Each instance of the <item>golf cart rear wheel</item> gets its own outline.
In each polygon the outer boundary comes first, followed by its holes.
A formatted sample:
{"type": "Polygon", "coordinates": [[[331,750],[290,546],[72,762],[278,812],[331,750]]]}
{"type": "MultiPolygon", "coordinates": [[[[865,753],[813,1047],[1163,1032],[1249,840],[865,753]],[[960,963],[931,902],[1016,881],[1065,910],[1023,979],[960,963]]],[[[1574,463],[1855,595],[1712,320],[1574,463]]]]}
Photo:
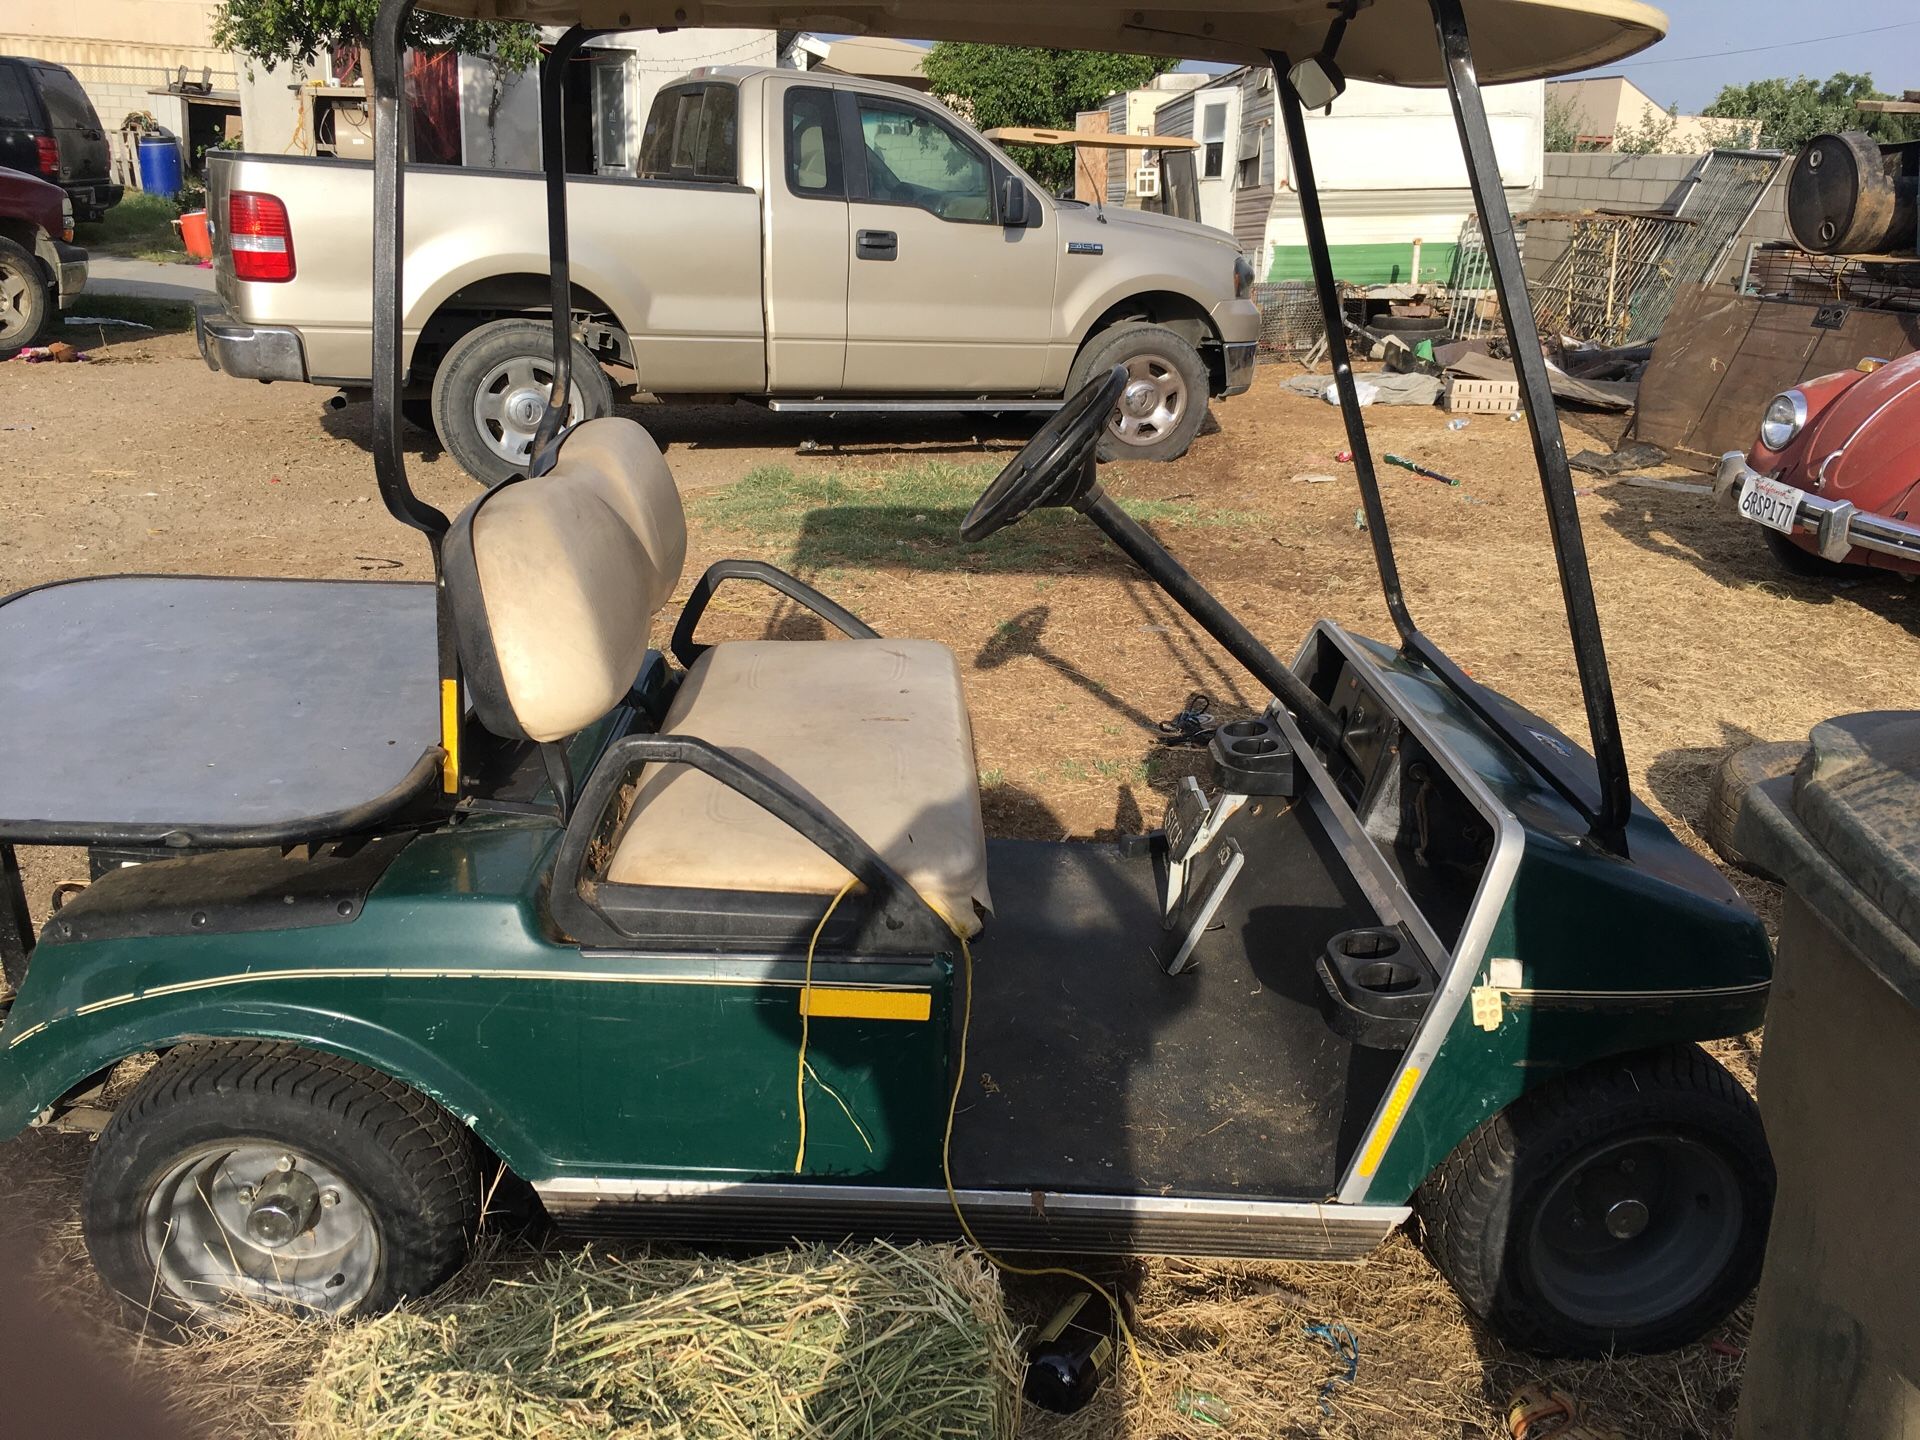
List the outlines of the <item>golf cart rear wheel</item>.
{"type": "Polygon", "coordinates": [[[1175,331],[1156,325],[1135,322],[1118,325],[1090,339],[1076,359],[1066,391],[1070,397],[1117,365],[1126,367],[1129,379],[1112,413],[1097,451],[1102,462],[1130,460],[1174,460],[1185,454],[1204,421],[1209,403],[1210,381],[1207,366],[1193,345],[1175,331]]]}
{"type": "Polygon", "coordinates": [[[1540,1353],[1575,1356],[1664,1351],[1696,1339],[1721,1322],[1750,1292],[1758,1276],[1772,1207],[1774,1172],[1755,1103],[1731,1076],[1697,1046],[1685,1045],[1603,1060],[1527,1094],[1476,1130],[1429,1178],[1416,1197],[1425,1248],[1468,1308],[1511,1343],[1540,1353]]]}
{"type": "MultiPolygon", "coordinates": [[[[482,325],[463,336],[445,355],[433,379],[431,406],[432,424],[444,447],[470,476],[488,486],[527,471],[534,437],[553,384],[553,347],[551,327],[544,321],[511,318],[482,325]]],[[[612,382],[591,353],[576,340],[572,346],[569,425],[611,414],[614,402],[612,382]]]]}
{"type": "Polygon", "coordinates": [[[281,1042],[198,1042],[172,1050],[150,1071],[102,1133],[89,1163],[83,1198],[84,1233],[97,1270],[146,1323],[215,1325],[250,1303],[325,1317],[378,1312],[436,1287],[462,1263],[480,1206],[476,1149],[466,1130],[432,1101],[363,1066],[281,1042]]]}
{"type": "Polygon", "coordinates": [[[38,261],[27,249],[11,239],[0,237],[0,357],[11,355],[19,349],[39,344],[53,321],[55,308],[48,284],[38,261]]]}

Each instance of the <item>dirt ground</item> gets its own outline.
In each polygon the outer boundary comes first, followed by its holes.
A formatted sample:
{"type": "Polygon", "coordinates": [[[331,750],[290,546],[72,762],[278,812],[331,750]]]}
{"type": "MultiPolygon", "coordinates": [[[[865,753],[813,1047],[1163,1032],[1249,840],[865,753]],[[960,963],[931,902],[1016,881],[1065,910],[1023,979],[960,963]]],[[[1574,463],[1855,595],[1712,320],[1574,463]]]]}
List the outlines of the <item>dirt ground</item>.
{"type": "MultiPolygon", "coordinates": [[[[694,519],[688,576],[726,553],[787,561],[886,633],[941,639],[962,657],[991,829],[1001,833],[1079,836],[1149,827],[1185,761],[1155,746],[1151,729],[1200,689],[1226,707],[1258,703],[1256,689],[1096,538],[1065,533],[1014,565],[935,549],[954,513],[914,512],[894,551],[850,547],[810,516],[777,525],[726,499],[741,476],[779,466],[799,488],[832,480],[853,497],[905,464],[982,482],[1022,438],[1017,425],[945,421],[898,428],[774,416],[745,407],[639,408],[673,463],[694,519]]],[[[323,412],[321,390],[240,383],[205,371],[186,336],[104,331],[85,365],[0,364],[0,590],[116,570],[424,579],[426,548],[388,518],[374,495],[365,406],[323,412]]],[[[1401,1240],[1356,1266],[1149,1263],[1133,1275],[1152,1390],[1115,1415],[1113,1393],[1073,1423],[1032,1423],[1034,1435],[1504,1435],[1494,1413],[1514,1384],[1538,1377],[1580,1392],[1602,1422],[1636,1438],[1730,1436],[1743,1325],[1671,1356],[1573,1366],[1514,1355],[1474,1329],[1413,1245],[1401,1240]],[[1352,1384],[1327,1347],[1306,1326],[1347,1323],[1361,1346],[1352,1384]],[[1192,1416],[1202,1392],[1232,1414],[1223,1426],[1192,1416]]],[[[1814,584],[1778,573],[1757,537],[1698,496],[1593,479],[1579,499],[1636,790],[1692,845],[1713,759],[1747,738],[1802,738],[1815,720],[1846,711],[1920,705],[1920,591],[1887,576],[1814,584]]],[[[1176,465],[1109,467],[1104,483],[1128,501],[1168,507],[1155,527],[1204,580],[1283,656],[1322,615],[1377,637],[1391,634],[1374,573],[1337,410],[1281,391],[1282,366],[1219,409],[1219,428],[1176,465]]],[[[1373,410],[1374,445],[1462,479],[1455,489],[1390,469],[1384,485],[1409,604],[1422,625],[1469,670],[1578,736],[1585,733],[1525,427],[1488,416],[1450,432],[1439,410],[1373,410]]],[[[42,1245],[39,1273],[110,1349],[120,1347],[74,1235],[84,1140],[35,1132],[0,1146],[0,1229],[42,1245]]],[[[265,1371],[216,1341],[168,1356],[147,1345],[140,1363],[188,1415],[222,1436],[286,1434],[299,1353],[265,1371]]],[[[473,496],[473,484],[416,432],[411,459],[417,489],[450,511],[473,496]]],[[[714,615],[720,634],[796,633],[804,622],[744,596],[714,615]]],[[[40,851],[24,857],[38,915],[53,881],[85,870],[78,855],[40,851]]],[[[1620,421],[1567,416],[1569,448],[1607,447],[1620,421]]],[[[1777,906],[1772,886],[1734,877],[1766,916],[1777,906]]]]}

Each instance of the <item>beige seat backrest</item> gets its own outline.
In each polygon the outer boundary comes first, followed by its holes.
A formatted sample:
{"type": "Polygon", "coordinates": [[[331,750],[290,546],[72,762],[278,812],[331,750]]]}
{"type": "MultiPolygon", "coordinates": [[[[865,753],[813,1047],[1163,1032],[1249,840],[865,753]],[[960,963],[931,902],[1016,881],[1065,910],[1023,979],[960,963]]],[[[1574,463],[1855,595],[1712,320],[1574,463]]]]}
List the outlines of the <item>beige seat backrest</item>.
{"type": "Polygon", "coordinates": [[[608,417],[585,422],[566,437],[548,474],[501,485],[471,504],[447,533],[444,552],[447,583],[469,694],[482,724],[504,736],[544,741],[564,739],[604,716],[630,691],[648,651],[652,618],[679,586],[686,553],[685,515],[668,465],[646,430],[628,418],[608,417]]]}

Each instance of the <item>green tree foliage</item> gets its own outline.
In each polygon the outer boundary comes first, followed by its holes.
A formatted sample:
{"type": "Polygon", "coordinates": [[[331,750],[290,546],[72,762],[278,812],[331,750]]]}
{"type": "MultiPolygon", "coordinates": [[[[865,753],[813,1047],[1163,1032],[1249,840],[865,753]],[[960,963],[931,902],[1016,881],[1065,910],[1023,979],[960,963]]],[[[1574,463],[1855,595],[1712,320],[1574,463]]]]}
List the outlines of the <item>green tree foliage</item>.
{"type": "MultiPolygon", "coordinates": [[[[369,42],[380,0],[223,0],[216,9],[212,37],[214,45],[267,65],[289,62],[310,67],[322,50],[369,42]]],[[[538,32],[533,26],[515,23],[464,21],[416,9],[408,29],[408,43],[421,48],[448,48],[471,54],[492,54],[503,67],[518,70],[538,61],[538,32]]]]}
{"type": "MultiPolygon", "coordinates": [[[[1078,111],[1099,108],[1111,94],[1140,87],[1174,66],[1172,59],[1092,52],[951,42],[935,44],[922,66],[933,93],[962,111],[981,129],[1012,125],[1072,129],[1078,111]]],[[[1013,157],[1048,188],[1056,190],[1073,179],[1073,151],[1066,147],[1009,147],[1013,157]]]]}
{"type": "Polygon", "coordinates": [[[1819,133],[1862,129],[1883,142],[1920,138],[1920,117],[1857,111],[1855,100],[1892,98],[1874,90],[1871,75],[1841,72],[1825,80],[1772,78],[1723,88],[1716,100],[1701,113],[1711,116],[1762,120],[1761,145],[1791,151],[1819,133]]]}

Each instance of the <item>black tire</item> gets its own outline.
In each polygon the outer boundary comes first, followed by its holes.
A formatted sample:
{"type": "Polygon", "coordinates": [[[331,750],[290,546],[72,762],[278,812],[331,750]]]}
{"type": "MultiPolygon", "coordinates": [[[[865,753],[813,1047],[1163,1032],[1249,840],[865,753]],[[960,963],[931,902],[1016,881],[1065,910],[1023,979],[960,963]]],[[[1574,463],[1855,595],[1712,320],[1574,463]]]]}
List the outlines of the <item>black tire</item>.
{"type": "Polygon", "coordinates": [[[1766,878],[1777,879],[1770,871],[1754,863],[1737,841],[1738,820],[1750,786],[1759,782],[1792,774],[1809,748],[1806,741],[1782,742],[1755,742],[1729,751],[1716,766],[1707,806],[1700,825],[1702,835],[1725,862],[1766,878]]]}
{"type": "Polygon", "coordinates": [[[434,420],[433,406],[430,398],[421,397],[417,398],[403,398],[400,403],[401,414],[406,422],[423,431],[437,436],[434,420]]]}
{"type": "Polygon", "coordinates": [[[57,310],[45,273],[36,257],[16,241],[0,235],[0,356],[9,356],[23,348],[40,344],[53,323],[57,310]]]}
{"type": "Polygon", "coordinates": [[[1571,1356],[1663,1351],[1696,1339],[1726,1318],[1752,1289],[1758,1277],[1772,1208],[1774,1172],[1756,1106],[1735,1080],[1698,1046],[1682,1045],[1600,1061],[1530,1092],[1475,1130],[1424,1183],[1415,1199],[1427,1252],[1469,1309],[1509,1342],[1537,1353],[1571,1356]]]}
{"type": "MultiPolygon", "coordinates": [[[[445,449],[469,475],[489,486],[527,470],[526,449],[538,416],[530,410],[515,423],[484,431],[475,410],[484,385],[498,407],[536,397],[542,406],[551,381],[552,332],[546,321],[508,319],[479,326],[458,340],[444,356],[434,377],[431,402],[432,426],[445,449]],[[503,451],[521,453],[518,462],[503,451]]],[[[578,399],[571,423],[613,413],[613,382],[585,346],[575,341],[572,348],[572,380],[578,399]]]]}
{"type": "Polygon", "coordinates": [[[1101,461],[1143,460],[1162,461],[1176,459],[1185,454],[1207,415],[1211,381],[1206,363],[1191,343],[1173,330],[1143,322],[1126,322],[1096,334],[1083,347],[1074,364],[1065,394],[1071,398],[1095,377],[1121,364],[1130,370],[1130,385],[1100,441],[1098,456],[1101,461]],[[1135,390],[1134,382],[1156,389],[1156,414],[1162,401],[1168,408],[1167,418],[1155,424],[1136,414],[1128,425],[1128,407],[1143,405],[1145,392],[1135,390]]]}
{"type": "Polygon", "coordinates": [[[1795,576],[1810,579],[1831,580],[1842,577],[1852,568],[1845,563],[1830,561],[1821,556],[1802,549],[1780,532],[1763,528],[1761,534],[1766,547],[1779,567],[1795,576]]]}
{"type": "MultiPolygon", "coordinates": [[[[294,1159],[293,1174],[326,1174],[333,1189],[324,1211],[310,1207],[308,1224],[278,1256],[299,1256],[301,1243],[320,1234],[318,1216],[335,1211],[368,1221],[374,1233],[354,1278],[353,1299],[335,1308],[279,1296],[286,1309],[373,1314],[438,1287],[462,1262],[478,1222],[480,1193],[476,1145],[468,1132],[434,1102],[364,1066],[276,1041],[191,1042],[164,1055],[117,1111],[94,1147],[86,1175],[82,1205],[84,1236],[98,1272],[143,1320],[183,1325],[219,1320],[234,1292],[202,1278],[180,1294],[181,1260],[167,1255],[168,1240],[195,1225],[219,1224],[209,1194],[226,1193],[253,1174],[231,1175],[228,1160],[264,1146],[294,1159]],[[170,1179],[198,1162],[202,1171],[170,1192],[184,1198],[162,1217],[170,1179]],[[198,1197],[203,1218],[188,1214],[198,1197]]],[[[280,1169],[268,1165],[258,1183],[263,1194],[280,1169]]],[[[340,1282],[338,1276],[314,1282],[317,1294],[340,1282]]],[[[250,1188],[237,1194],[240,1202],[255,1198],[250,1188]]]]}

